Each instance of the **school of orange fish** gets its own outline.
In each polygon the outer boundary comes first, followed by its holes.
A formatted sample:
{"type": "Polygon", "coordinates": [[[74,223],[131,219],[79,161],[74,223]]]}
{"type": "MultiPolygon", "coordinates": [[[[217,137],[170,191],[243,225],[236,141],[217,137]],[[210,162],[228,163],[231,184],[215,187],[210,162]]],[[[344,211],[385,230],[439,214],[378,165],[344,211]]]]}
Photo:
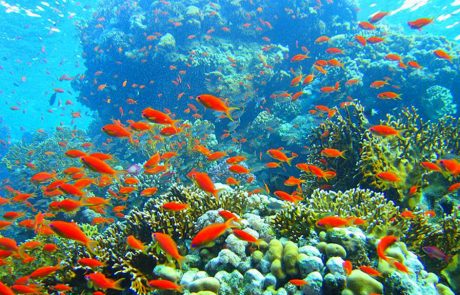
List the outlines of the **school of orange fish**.
{"type": "MultiPolygon", "coordinates": [[[[6,186],[9,196],[0,198],[0,206],[16,206],[19,210],[5,212],[0,223],[0,230],[19,226],[33,231],[38,235],[55,235],[78,242],[85,246],[89,253],[94,253],[95,242],[88,238],[76,222],[53,219],[56,212],[74,213],[85,207],[103,215],[92,220],[94,224],[112,223],[114,219],[107,214],[106,209],[111,208],[114,218],[123,219],[124,211],[130,208],[126,205],[112,206],[111,199],[87,195],[92,186],[105,187],[115,182],[119,187],[118,193],[109,192],[114,199],[126,201],[129,195],[137,191],[138,178],[113,168],[112,155],[100,152],[89,153],[83,150],[67,150],[63,156],[75,159],[75,166],[68,167],[62,171],[43,171],[35,173],[30,179],[31,183],[41,187],[41,196],[17,190],[11,186],[6,186]],[[28,200],[40,197],[49,199],[49,211],[32,213],[33,204],[28,200]],[[59,196],[61,200],[52,200],[59,196]],[[22,210],[26,205],[29,210],[22,210]]],[[[133,146],[139,143],[140,135],[150,131],[153,125],[162,125],[158,138],[186,133],[190,125],[184,124],[172,114],[149,107],[143,110],[141,115],[144,120],[135,121],[129,120],[126,125],[117,120],[103,126],[102,131],[110,137],[124,138],[133,146]]],[[[227,222],[211,224],[199,231],[191,241],[190,251],[208,245],[231,229],[235,236],[250,243],[259,244],[259,240],[250,234],[238,228],[240,219],[230,211],[222,210],[220,214],[227,222]]],[[[8,286],[0,281],[0,294],[45,294],[41,281],[62,268],[58,265],[44,265],[24,276],[18,277],[13,285],[8,286]]],[[[41,244],[37,242],[25,242],[20,244],[14,239],[1,236],[0,241],[0,267],[8,267],[8,259],[19,259],[24,263],[32,262],[35,258],[27,253],[31,249],[41,247],[43,251],[52,254],[59,247],[54,244],[41,244]]],[[[242,155],[229,156],[232,151],[212,151],[198,142],[194,146],[195,151],[205,156],[208,161],[225,160],[228,165],[228,170],[236,175],[249,175],[252,170],[240,164],[248,158],[242,155]]],[[[311,83],[317,74],[327,74],[327,67],[344,67],[338,58],[315,61],[312,73],[296,75],[290,82],[291,87],[305,86],[311,83]]],[[[239,107],[230,106],[227,100],[211,94],[201,94],[196,97],[196,101],[203,106],[233,121],[232,113],[239,107]]],[[[169,171],[169,159],[179,156],[180,150],[172,150],[163,154],[155,153],[143,164],[144,174],[160,174],[169,171]]],[[[265,151],[272,161],[264,163],[267,169],[276,169],[286,165],[291,166],[298,155],[286,151],[282,148],[270,148],[265,151]]],[[[328,216],[317,221],[316,226],[323,229],[363,225],[367,221],[353,216],[328,216]]],[[[210,176],[204,171],[192,170],[186,175],[194,184],[212,197],[219,198],[219,192],[210,176]]],[[[167,234],[156,232],[152,236],[164,253],[183,265],[186,260],[180,253],[174,240],[167,234]]],[[[283,184],[297,188],[292,194],[278,189],[272,194],[284,201],[296,203],[303,201],[302,184],[306,180],[290,175],[283,184]]],[[[455,177],[460,176],[460,162],[454,159],[442,159],[436,162],[421,162],[422,167],[430,171],[450,174],[455,177]]],[[[405,265],[386,256],[385,250],[399,240],[394,236],[384,236],[378,243],[376,251],[379,258],[388,261],[400,272],[411,272],[405,265]]],[[[95,270],[86,276],[96,289],[105,291],[109,289],[123,290],[119,281],[115,281],[95,270]]],[[[336,177],[336,172],[312,164],[299,162],[294,166],[304,173],[312,174],[319,179],[328,180],[336,177]]],[[[370,126],[369,131],[376,136],[387,137],[401,137],[400,131],[385,125],[370,126]]],[[[182,287],[168,280],[150,280],[149,285],[154,289],[182,291],[182,287]]],[[[361,29],[371,31],[376,29],[376,23],[386,16],[387,12],[379,12],[366,21],[358,23],[361,29]]],[[[318,104],[309,114],[330,118],[334,117],[337,109],[318,104]]],[[[389,53],[384,59],[398,62],[399,67],[422,68],[415,60],[403,62],[403,58],[396,54],[389,53]]],[[[397,173],[390,171],[381,171],[374,176],[384,182],[395,183],[401,180],[397,173]]],[[[346,158],[346,152],[330,147],[322,150],[319,156],[327,158],[346,158]]],[[[362,46],[382,42],[384,38],[375,36],[366,37],[357,34],[354,39],[362,46]]],[[[81,258],[77,264],[94,269],[104,265],[92,254],[92,258],[81,258]]],[[[126,241],[127,247],[144,252],[145,246],[136,236],[129,236],[126,241]]],[[[432,18],[423,18],[408,22],[409,27],[419,30],[432,22],[432,18]]],[[[193,205],[175,202],[162,204],[165,210],[182,211],[193,205]]],[[[341,86],[338,80],[334,85],[321,87],[320,91],[325,94],[340,91],[341,86]]],[[[401,99],[400,94],[390,91],[377,94],[378,99],[401,99]]],[[[73,291],[70,285],[57,284],[50,288],[62,294],[73,291]]],[[[282,92],[276,97],[288,97],[295,101],[305,93],[301,90],[294,93],[282,92]]],[[[292,56],[291,63],[299,63],[309,57],[306,47],[304,52],[292,56]]],[[[150,187],[139,192],[139,196],[152,197],[157,193],[158,187],[150,187]]],[[[445,50],[437,49],[433,54],[452,63],[452,58],[445,50]]],[[[345,53],[341,48],[331,47],[325,50],[329,54],[338,56],[345,53]]],[[[373,276],[382,275],[376,270],[367,266],[360,266],[361,270],[373,276]]],[[[388,80],[376,80],[369,86],[378,89],[388,84],[388,80]]],[[[225,182],[231,186],[243,185],[237,178],[228,177],[225,182]]],[[[460,189],[460,182],[454,182],[447,188],[450,193],[460,189]]],[[[348,275],[354,268],[349,261],[345,261],[343,267],[348,275]]],[[[329,36],[321,36],[316,39],[317,44],[328,43],[329,36]]],[[[303,279],[291,279],[291,283],[297,286],[307,284],[303,279]]],[[[406,210],[400,214],[405,218],[411,218],[413,212],[406,210]]],[[[264,191],[271,194],[266,184],[265,188],[254,189],[253,193],[264,191]]],[[[350,79],[344,85],[355,85],[360,80],[350,79]]],[[[448,256],[431,249],[437,256],[448,260],[448,256]]],[[[352,101],[340,103],[339,108],[346,108],[352,101]]],[[[97,86],[97,91],[103,91],[107,84],[97,86]]],[[[408,193],[413,195],[418,188],[413,186],[408,193]]],[[[435,213],[431,210],[424,213],[432,217],[435,213]]],[[[137,103],[134,99],[129,98],[128,104],[137,103]]],[[[54,92],[64,92],[62,88],[55,88],[54,92]]],[[[250,175],[246,182],[250,183],[254,180],[250,175]]],[[[17,106],[12,106],[11,110],[18,110],[17,106]]],[[[93,294],[104,294],[95,290],[93,294]]],[[[74,117],[80,116],[75,112],[74,117]]]]}

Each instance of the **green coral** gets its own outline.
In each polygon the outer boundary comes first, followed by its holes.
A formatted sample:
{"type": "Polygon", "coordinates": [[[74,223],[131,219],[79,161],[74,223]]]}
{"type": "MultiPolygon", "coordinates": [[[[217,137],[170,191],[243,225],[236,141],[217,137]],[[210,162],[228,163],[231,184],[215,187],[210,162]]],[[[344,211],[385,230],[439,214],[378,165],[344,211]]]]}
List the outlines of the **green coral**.
{"type": "Polygon", "coordinates": [[[322,217],[330,215],[335,215],[345,217],[352,216],[362,218],[367,222],[366,227],[366,231],[370,233],[377,227],[385,225],[389,220],[399,214],[399,209],[392,201],[388,201],[383,194],[358,188],[341,192],[325,191],[316,189],[308,199],[303,202],[296,204],[286,204],[283,209],[277,212],[273,220],[273,225],[279,234],[290,237],[295,240],[309,236],[311,231],[315,226],[316,221],[322,217]]]}
{"type": "Polygon", "coordinates": [[[358,163],[363,176],[362,183],[367,184],[376,189],[387,192],[390,198],[404,202],[408,206],[413,208],[420,202],[422,194],[418,193],[407,198],[409,188],[413,186],[419,186],[428,191],[431,186],[439,186],[439,184],[447,184],[446,175],[428,172],[420,165],[420,161],[436,161],[450,154],[458,154],[460,150],[460,119],[449,116],[445,116],[436,122],[424,122],[414,107],[407,109],[403,109],[399,116],[387,115],[387,119],[379,124],[392,127],[401,132],[401,137],[381,137],[373,135],[368,131],[363,134],[361,157],[358,163]],[[391,184],[380,180],[375,176],[382,171],[390,171],[399,175],[400,181],[391,184]]]}

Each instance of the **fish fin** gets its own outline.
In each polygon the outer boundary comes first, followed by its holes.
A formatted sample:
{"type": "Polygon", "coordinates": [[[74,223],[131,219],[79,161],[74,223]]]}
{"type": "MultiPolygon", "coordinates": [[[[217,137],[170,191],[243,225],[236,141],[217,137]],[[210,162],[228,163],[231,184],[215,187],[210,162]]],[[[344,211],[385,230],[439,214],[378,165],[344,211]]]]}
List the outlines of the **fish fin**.
{"type": "Polygon", "coordinates": [[[225,112],[226,116],[232,121],[234,121],[234,119],[232,118],[230,113],[235,110],[236,110],[240,109],[236,107],[229,107],[225,112]]]}
{"type": "Polygon", "coordinates": [[[86,245],[86,246],[88,250],[92,255],[96,255],[95,248],[96,248],[98,244],[97,241],[93,240],[90,240],[86,245]]]}
{"type": "Polygon", "coordinates": [[[110,289],[113,289],[121,291],[125,290],[126,289],[122,287],[121,284],[124,279],[125,278],[121,278],[114,282],[114,286],[110,289]]]}

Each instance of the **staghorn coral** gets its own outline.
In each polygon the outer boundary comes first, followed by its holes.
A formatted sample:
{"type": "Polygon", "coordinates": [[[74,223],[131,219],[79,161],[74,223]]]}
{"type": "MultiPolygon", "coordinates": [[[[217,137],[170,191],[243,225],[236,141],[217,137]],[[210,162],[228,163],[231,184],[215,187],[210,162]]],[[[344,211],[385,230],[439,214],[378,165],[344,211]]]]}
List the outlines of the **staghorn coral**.
{"type": "Polygon", "coordinates": [[[392,201],[388,201],[383,194],[358,188],[340,192],[329,192],[317,189],[312,194],[308,199],[301,203],[295,204],[288,204],[274,216],[273,225],[280,235],[289,236],[294,240],[298,240],[303,237],[308,237],[317,220],[327,215],[348,216],[353,216],[361,218],[367,221],[366,230],[369,234],[375,228],[385,224],[393,217],[399,214],[398,208],[392,201]]]}
{"type": "Polygon", "coordinates": [[[421,201],[421,193],[409,198],[405,198],[410,187],[415,185],[422,186],[425,191],[446,181],[444,175],[429,173],[418,164],[422,161],[434,161],[442,158],[450,154],[458,154],[460,150],[460,139],[458,135],[460,131],[460,119],[449,116],[443,116],[437,123],[425,122],[414,107],[403,110],[398,118],[387,114],[387,120],[380,123],[402,131],[402,137],[377,137],[366,131],[363,135],[362,150],[360,159],[358,163],[363,175],[362,182],[376,189],[388,192],[388,196],[393,199],[406,202],[409,207],[413,208],[421,201]],[[383,171],[391,171],[397,174],[401,180],[395,183],[388,183],[379,180],[375,175],[383,171]]]}

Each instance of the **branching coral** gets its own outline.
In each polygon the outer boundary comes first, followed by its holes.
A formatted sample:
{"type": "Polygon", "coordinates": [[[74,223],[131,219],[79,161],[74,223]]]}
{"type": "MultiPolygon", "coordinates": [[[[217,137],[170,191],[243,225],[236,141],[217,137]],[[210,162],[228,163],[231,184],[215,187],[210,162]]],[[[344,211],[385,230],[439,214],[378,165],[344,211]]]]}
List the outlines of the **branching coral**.
{"type": "Polygon", "coordinates": [[[410,186],[421,186],[427,190],[429,186],[444,182],[441,174],[428,173],[420,164],[421,161],[434,161],[442,158],[449,154],[458,154],[460,150],[460,139],[458,135],[460,131],[460,119],[447,116],[443,117],[437,123],[423,121],[415,108],[403,110],[398,118],[387,114],[387,120],[380,123],[392,127],[401,132],[402,137],[380,137],[373,135],[369,132],[364,133],[361,157],[358,163],[363,175],[363,183],[367,183],[372,187],[389,193],[392,198],[407,202],[408,207],[415,207],[420,200],[421,194],[417,194],[411,198],[406,198],[410,186]],[[398,175],[400,180],[394,183],[382,181],[375,176],[382,171],[390,171],[398,175]]]}
{"type": "Polygon", "coordinates": [[[367,221],[366,228],[367,232],[371,232],[376,227],[386,224],[393,217],[399,214],[398,208],[393,202],[386,200],[383,194],[358,188],[349,190],[342,192],[329,192],[317,189],[312,194],[305,202],[293,205],[287,205],[275,215],[273,224],[280,234],[288,236],[296,240],[309,235],[311,229],[315,227],[316,221],[322,217],[329,215],[335,215],[345,217],[353,216],[361,218],[367,221]]]}
{"type": "Polygon", "coordinates": [[[155,243],[152,238],[152,233],[157,232],[168,233],[178,243],[180,251],[184,252],[185,239],[190,239],[196,234],[195,221],[206,212],[221,208],[229,210],[240,215],[244,214],[249,203],[246,191],[221,190],[218,200],[208,195],[197,188],[193,187],[173,186],[169,192],[157,198],[152,198],[147,201],[142,209],[133,209],[126,217],[126,222],[113,224],[101,235],[95,237],[97,244],[95,251],[102,262],[111,267],[104,270],[114,278],[126,277],[126,282],[130,281],[130,288],[139,294],[148,294],[150,289],[147,282],[154,278],[152,272],[156,264],[166,262],[166,257],[154,247],[155,243]],[[163,203],[172,201],[180,202],[192,205],[187,210],[178,212],[168,211],[162,208],[163,203]],[[146,250],[142,252],[126,248],[126,239],[129,235],[133,235],[144,243],[146,250]]]}

